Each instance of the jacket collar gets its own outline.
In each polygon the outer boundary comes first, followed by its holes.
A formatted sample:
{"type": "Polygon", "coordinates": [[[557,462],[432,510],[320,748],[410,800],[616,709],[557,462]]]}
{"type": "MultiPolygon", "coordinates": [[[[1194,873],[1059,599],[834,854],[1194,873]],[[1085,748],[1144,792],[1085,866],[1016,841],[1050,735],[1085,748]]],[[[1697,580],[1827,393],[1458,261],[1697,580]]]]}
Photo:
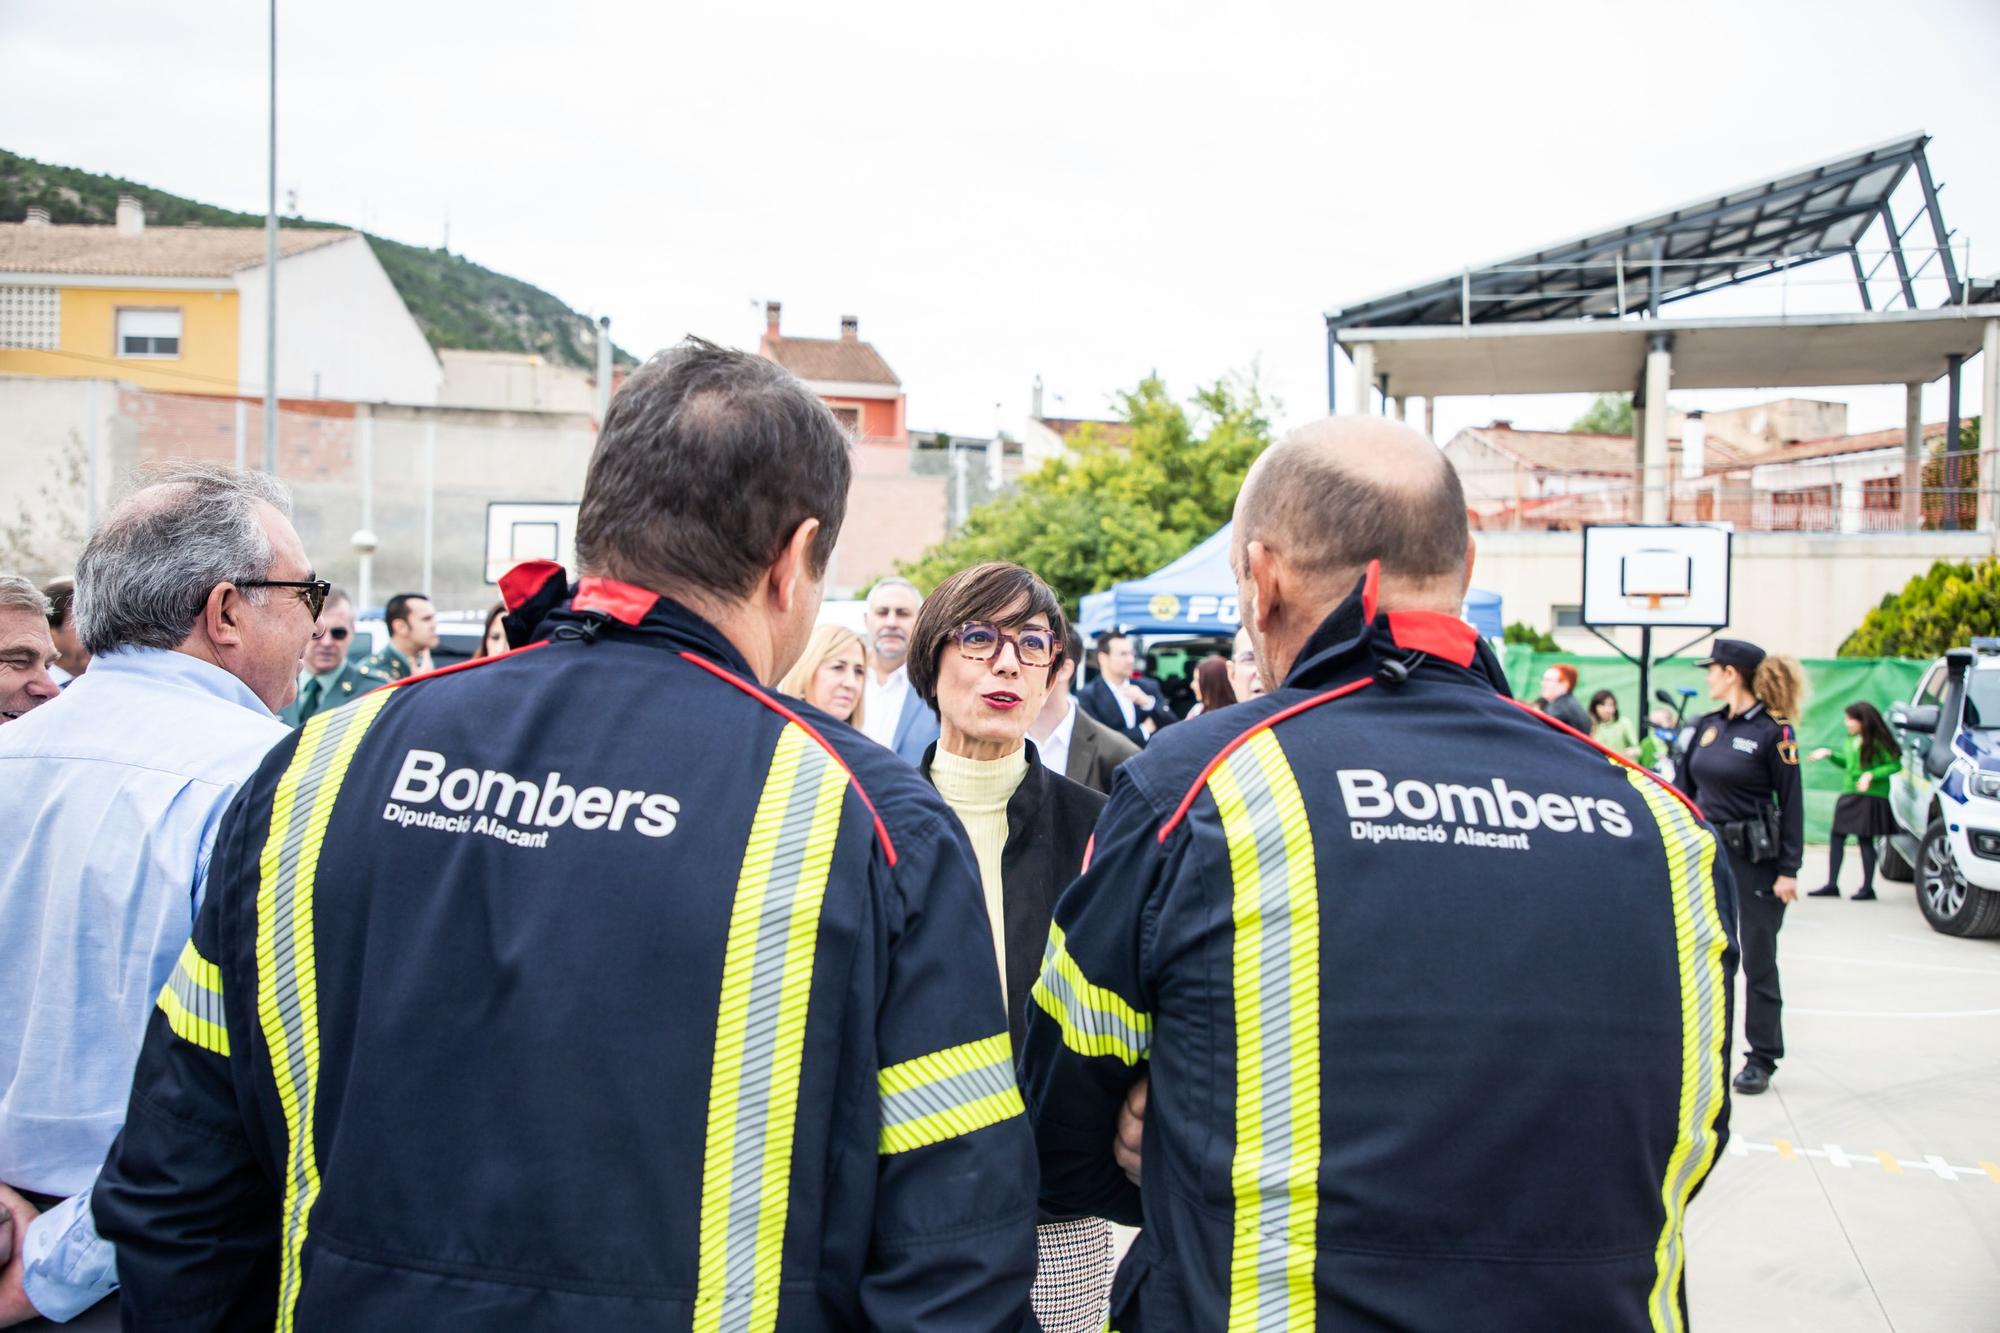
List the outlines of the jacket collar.
{"type": "Polygon", "coordinates": [[[1348,596],[1324,619],[1305,644],[1284,682],[1285,688],[1322,689],[1372,674],[1386,661],[1406,662],[1422,653],[1421,670],[1441,670],[1512,697],[1499,661],[1472,626],[1458,618],[1430,611],[1381,611],[1378,606],[1379,563],[1372,562],[1348,596]]]}
{"type": "MultiPolygon", "coordinates": [[[[1029,739],[1024,741],[1026,752],[1026,771],[1007,804],[1008,835],[1006,851],[1013,850],[1023,830],[1034,828],[1036,817],[1046,797],[1049,785],[1048,772],[1044,767],[1034,742],[1029,739]]],[[[927,783],[931,781],[931,766],[940,742],[933,741],[926,749],[919,765],[919,771],[927,783]]]]}
{"type": "Polygon", "coordinates": [[[605,638],[644,642],[676,652],[693,652],[747,679],[753,675],[745,657],[721,632],[695,612],[672,599],[639,586],[608,578],[586,577],[570,586],[561,565],[539,560],[514,567],[500,582],[509,611],[504,621],[510,646],[520,647],[541,640],[574,638],[587,642],[605,638]]]}

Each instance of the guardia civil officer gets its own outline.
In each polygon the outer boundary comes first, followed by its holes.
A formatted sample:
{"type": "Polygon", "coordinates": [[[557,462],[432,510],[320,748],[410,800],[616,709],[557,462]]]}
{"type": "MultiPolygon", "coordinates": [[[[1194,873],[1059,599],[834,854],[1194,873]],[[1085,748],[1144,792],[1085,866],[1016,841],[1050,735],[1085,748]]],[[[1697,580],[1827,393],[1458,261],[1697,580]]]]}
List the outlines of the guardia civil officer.
{"type": "Polygon", "coordinates": [[[1746,1096],[1764,1092],[1784,1053],[1777,943],[1787,904],[1797,900],[1797,875],[1803,855],[1803,793],[1792,720],[1803,701],[1803,672],[1795,660],[1768,656],[1762,648],[1746,641],[1718,638],[1703,662],[1711,696],[1724,706],[1696,722],[1690,751],[1676,781],[1720,831],[1738,892],[1739,930],[1746,987],[1745,1033],[1749,1050],[1732,1086],[1746,1096]]]}
{"type": "Polygon", "coordinates": [[[1472,556],[1458,477],[1428,439],[1383,419],[1331,419],[1304,429],[1261,457],[1237,500],[1232,561],[1266,694],[1168,729],[1118,771],[1088,869],[1059,901],[1025,1043],[1023,1078],[1040,1152],[1044,1207],[1144,1224],[1113,1290],[1116,1329],[1641,1330],[1684,1327],[1682,1216],[1725,1141],[1733,903],[1711,831],[1676,792],[1508,698],[1499,664],[1458,614],[1472,556]],[[1104,1153],[1124,1100],[1149,1078],[1139,1190],[1104,1153]]]}
{"type": "Polygon", "coordinates": [[[1035,1256],[1034,1167],[976,863],[956,819],[916,771],[840,722],[769,690],[809,638],[850,481],[848,439],[813,393],[770,361],[691,342],[637,371],[612,405],[589,470],[575,537],[583,578],[570,589],[557,565],[518,566],[503,582],[515,651],[406,681],[313,717],[265,763],[223,820],[203,911],[150,1023],[126,1122],[94,1197],[101,1234],[116,1243],[127,1328],[324,1330],[1015,1329],[1026,1323],[1035,1256]]]}

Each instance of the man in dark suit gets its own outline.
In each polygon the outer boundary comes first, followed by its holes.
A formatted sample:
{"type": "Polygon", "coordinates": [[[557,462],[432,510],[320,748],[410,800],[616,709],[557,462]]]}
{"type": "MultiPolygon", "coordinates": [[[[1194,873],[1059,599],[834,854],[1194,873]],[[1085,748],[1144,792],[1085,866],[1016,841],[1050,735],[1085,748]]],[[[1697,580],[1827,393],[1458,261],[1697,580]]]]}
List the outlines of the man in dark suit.
{"type": "Polygon", "coordinates": [[[1158,729],[1179,720],[1159,694],[1149,692],[1133,679],[1134,655],[1130,638],[1120,632],[1111,631],[1097,637],[1096,651],[1099,675],[1079,693],[1078,704],[1085,713],[1141,748],[1158,729]]]}
{"type": "Polygon", "coordinates": [[[317,624],[315,637],[307,643],[296,698],[276,715],[285,724],[296,729],[317,713],[339,707],[388,682],[382,677],[368,672],[349,662],[346,655],[353,640],[354,618],[350,597],[343,589],[330,590],[317,624]]]}
{"type": "Polygon", "coordinates": [[[1140,748],[1119,733],[1111,730],[1081,711],[1069,690],[1083,653],[1082,640],[1073,625],[1067,627],[1063,655],[1042,706],[1029,732],[1043,765],[1082,785],[1108,794],[1113,771],[1140,748]]]}

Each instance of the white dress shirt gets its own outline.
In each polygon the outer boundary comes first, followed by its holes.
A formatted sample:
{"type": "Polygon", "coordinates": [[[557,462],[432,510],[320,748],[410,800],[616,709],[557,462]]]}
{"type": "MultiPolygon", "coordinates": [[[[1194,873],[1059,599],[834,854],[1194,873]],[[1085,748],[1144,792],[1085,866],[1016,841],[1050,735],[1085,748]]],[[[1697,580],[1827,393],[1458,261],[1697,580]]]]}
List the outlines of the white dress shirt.
{"type": "Polygon", "coordinates": [[[1113,682],[1106,676],[1106,683],[1111,691],[1123,718],[1126,729],[1133,729],[1137,724],[1137,716],[1134,705],[1125,695],[1124,690],[1131,682],[1129,676],[1125,682],[1113,682]]]}
{"type": "Polygon", "coordinates": [[[863,731],[870,739],[887,748],[894,748],[894,738],[910,689],[906,663],[891,673],[885,681],[879,682],[873,669],[868,669],[865,674],[863,731]]]}
{"type": "Polygon", "coordinates": [[[1069,752],[1078,711],[1073,697],[1066,701],[1066,710],[1062,721],[1052,730],[1047,739],[1034,742],[1043,767],[1053,773],[1066,776],[1069,752]]]}

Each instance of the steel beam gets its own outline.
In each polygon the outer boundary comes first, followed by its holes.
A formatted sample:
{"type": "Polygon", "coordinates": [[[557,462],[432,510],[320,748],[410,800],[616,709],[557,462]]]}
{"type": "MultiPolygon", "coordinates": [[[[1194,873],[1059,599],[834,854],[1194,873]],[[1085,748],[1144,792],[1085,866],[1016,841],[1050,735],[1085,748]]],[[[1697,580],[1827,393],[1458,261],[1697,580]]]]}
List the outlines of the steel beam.
{"type": "Polygon", "coordinates": [[[1915,163],[1938,252],[1941,258],[1948,289],[1948,304],[1958,304],[1961,298],[1958,274],[1950,246],[1950,234],[1945,227],[1938,201],[1938,192],[1933,182],[1924,151],[1918,150],[1915,156],[1915,163]]]}
{"type": "Polygon", "coordinates": [[[1859,256],[1858,249],[1850,248],[1848,252],[1852,265],[1864,311],[1872,311],[1873,307],[1866,277],[1859,256]]]}
{"type": "Polygon", "coordinates": [[[1907,308],[1916,309],[1917,305],[1911,276],[1901,243],[1902,237],[1897,227],[1889,200],[1885,196],[1880,212],[1888,237],[1889,246],[1897,272],[1901,289],[1907,308]]]}

